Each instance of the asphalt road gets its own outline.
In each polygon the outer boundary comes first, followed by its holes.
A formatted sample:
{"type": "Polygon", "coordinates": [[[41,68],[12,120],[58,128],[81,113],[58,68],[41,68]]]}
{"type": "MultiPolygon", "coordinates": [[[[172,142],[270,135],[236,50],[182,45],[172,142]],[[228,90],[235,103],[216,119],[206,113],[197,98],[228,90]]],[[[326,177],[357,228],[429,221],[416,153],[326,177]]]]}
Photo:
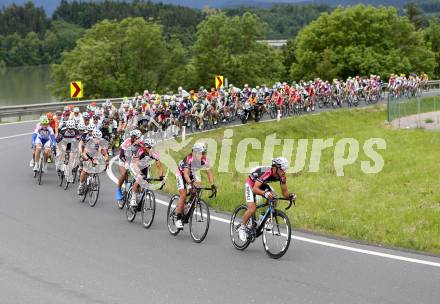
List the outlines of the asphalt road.
{"type": "MultiPolygon", "coordinates": [[[[228,225],[222,221],[212,219],[207,239],[201,244],[192,243],[187,229],[176,237],[170,236],[165,225],[166,208],[159,204],[153,226],[148,230],[142,228],[139,217],[132,223],[127,223],[124,212],[116,208],[113,197],[115,185],[104,173],[101,179],[101,192],[99,201],[95,209],[79,202],[73,187],[66,191],[59,188],[53,166],[43,178],[43,186],[37,186],[28,164],[30,157],[30,135],[14,136],[32,132],[34,122],[0,126],[0,154],[2,156],[0,218],[0,303],[196,303],[397,303],[440,303],[440,258],[414,254],[319,237],[293,231],[295,237],[287,254],[281,260],[272,260],[264,253],[260,238],[244,252],[236,251],[230,243],[228,225]]],[[[227,219],[225,215],[212,212],[212,216],[227,219]]]]}

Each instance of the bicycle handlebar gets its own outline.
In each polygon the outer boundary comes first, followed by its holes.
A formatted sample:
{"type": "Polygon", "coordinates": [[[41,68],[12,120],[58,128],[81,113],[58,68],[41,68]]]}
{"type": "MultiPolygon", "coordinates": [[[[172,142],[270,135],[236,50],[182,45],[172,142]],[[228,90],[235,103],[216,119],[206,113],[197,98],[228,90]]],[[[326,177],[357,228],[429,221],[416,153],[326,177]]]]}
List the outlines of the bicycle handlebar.
{"type": "Polygon", "coordinates": [[[212,197],[216,196],[217,191],[218,190],[210,187],[195,187],[192,189],[194,189],[199,192],[203,190],[207,190],[212,192],[212,194],[208,197],[210,198],[214,198],[212,197]]]}
{"type": "Polygon", "coordinates": [[[276,197],[271,199],[272,202],[281,200],[282,201],[289,201],[289,205],[284,209],[286,210],[290,209],[292,205],[295,205],[295,202],[296,200],[292,198],[280,198],[276,197]]]}

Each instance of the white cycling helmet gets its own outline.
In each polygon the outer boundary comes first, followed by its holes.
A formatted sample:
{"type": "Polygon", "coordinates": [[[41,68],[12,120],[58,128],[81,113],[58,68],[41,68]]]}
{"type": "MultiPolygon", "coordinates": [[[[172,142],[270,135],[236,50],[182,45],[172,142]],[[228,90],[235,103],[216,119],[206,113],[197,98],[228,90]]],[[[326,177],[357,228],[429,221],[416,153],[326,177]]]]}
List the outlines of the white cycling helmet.
{"type": "Polygon", "coordinates": [[[147,138],[144,142],[144,146],[146,146],[152,148],[156,145],[156,141],[152,138],[147,138]]]}
{"type": "Polygon", "coordinates": [[[93,131],[95,129],[95,125],[94,124],[90,124],[87,126],[87,130],[89,131],[93,131]]]}
{"type": "Polygon", "coordinates": [[[87,119],[90,118],[90,117],[88,112],[84,112],[82,115],[83,119],[87,119]]]}
{"type": "Polygon", "coordinates": [[[78,128],[78,130],[82,131],[86,130],[86,128],[85,124],[81,123],[79,123],[78,128]]]}
{"type": "Polygon", "coordinates": [[[96,129],[93,131],[93,137],[96,138],[102,138],[102,132],[100,130],[96,129]]]}
{"type": "Polygon", "coordinates": [[[284,171],[287,171],[288,169],[288,160],[284,157],[279,157],[277,158],[273,158],[272,161],[272,166],[274,166],[280,168],[284,171]]]}
{"type": "Polygon", "coordinates": [[[76,124],[74,120],[68,120],[66,123],[66,127],[69,129],[74,129],[76,126],[76,124]]]}
{"type": "Polygon", "coordinates": [[[140,130],[134,129],[136,130],[132,130],[130,133],[130,137],[131,137],[135,136],[138,140],[142,135],[142,134],[140,130]]]}
{"type": "Polygon", "coordinates": [[[206,145],[203,143],[202,143],[198,142],[200,143],[195,143],[192,148],[192,150],[193,152],[204,153],[206,152],[206,145]]]}

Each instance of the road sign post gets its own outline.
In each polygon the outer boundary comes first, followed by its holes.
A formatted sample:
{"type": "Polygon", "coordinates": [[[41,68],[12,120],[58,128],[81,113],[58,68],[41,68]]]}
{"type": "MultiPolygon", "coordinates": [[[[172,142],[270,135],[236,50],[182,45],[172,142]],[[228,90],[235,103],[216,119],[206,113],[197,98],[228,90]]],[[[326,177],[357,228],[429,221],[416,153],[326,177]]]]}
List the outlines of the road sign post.
{"type": "Polygon", "coordinates": [[[78,81],[74,81],[70,83],[70,94],[71,98],[78,98],[78,99],[83,97],[83,87],[82,82],[78,81]]]}
{"type": "Polygon", "coordinates": [[[215,89],[217,90],[224,87],[224,77],[222,76],[215,76],[215,89]]]}

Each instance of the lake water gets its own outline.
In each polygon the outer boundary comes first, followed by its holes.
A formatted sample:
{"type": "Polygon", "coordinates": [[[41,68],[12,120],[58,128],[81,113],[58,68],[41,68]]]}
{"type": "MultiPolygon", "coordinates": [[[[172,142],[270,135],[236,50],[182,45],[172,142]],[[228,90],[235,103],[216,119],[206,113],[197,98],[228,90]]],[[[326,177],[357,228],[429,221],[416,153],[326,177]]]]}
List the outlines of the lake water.
{"type": "Polygon", "coordinates": [[[29,67],[19,67],[0,69],[0,106],[15,105],[19,105],[52,102],[57,100],[51,96],[48,86],[50,83],[50,75],[49,66],[33,66],[29,67]]]}

